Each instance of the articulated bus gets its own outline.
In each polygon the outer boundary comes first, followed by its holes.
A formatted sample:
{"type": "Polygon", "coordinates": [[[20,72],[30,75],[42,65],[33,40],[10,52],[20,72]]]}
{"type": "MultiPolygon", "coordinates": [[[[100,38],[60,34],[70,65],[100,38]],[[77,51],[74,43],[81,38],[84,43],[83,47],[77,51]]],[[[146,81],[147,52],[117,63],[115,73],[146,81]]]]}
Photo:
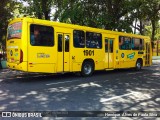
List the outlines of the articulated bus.
{"type": "Polygon", "coordinates": [[[8,27],[7,38],[7,64],[8,68],[27,72],[50,73],[80,72],[82,76],[90,76],[94,71],[99,70],[109,70],[125,68],[134,68],[140,70],[144,66],[150,66],[152,63],[152,57],[151,41],[149,37],[138,35],[120,32],[106,30],[88,27],[76,25],[62,23],[50,21],[31,18],[18,18],[12,21],[11,21],[8,27]]]}

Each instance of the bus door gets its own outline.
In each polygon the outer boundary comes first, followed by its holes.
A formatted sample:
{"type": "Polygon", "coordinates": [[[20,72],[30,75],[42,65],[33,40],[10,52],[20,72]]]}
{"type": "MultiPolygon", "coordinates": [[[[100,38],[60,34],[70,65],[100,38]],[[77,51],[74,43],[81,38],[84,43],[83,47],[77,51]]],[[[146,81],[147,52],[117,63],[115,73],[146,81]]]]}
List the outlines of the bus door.
{"type": "Polygon", "coordinates": [[[70,66],[69,62],[70,64],[69,58],[69,54],[70,46],[69,48],[70,40],[70,34],[62,33],[57,33],[57,41],[58,39],[57,48],[58,52],[57,57],[57,72],[65,72],[70,71],[70,66]]]}
{"type": "Polygon", "coordinates": [[[150,52],[150,43],[146,43],[146,56],[145,63],[146,65],[150,65],[150,55],[151,57],[150,52]]]}
{"type": "Polygon", "coordinates": [[[113,68],[114,63],[113,56],[113,48],[114,44],[113,46],[114,42],[114,39],[112,38],[105,38],[105,66],[106,70],[108,68],[113,68]]]}

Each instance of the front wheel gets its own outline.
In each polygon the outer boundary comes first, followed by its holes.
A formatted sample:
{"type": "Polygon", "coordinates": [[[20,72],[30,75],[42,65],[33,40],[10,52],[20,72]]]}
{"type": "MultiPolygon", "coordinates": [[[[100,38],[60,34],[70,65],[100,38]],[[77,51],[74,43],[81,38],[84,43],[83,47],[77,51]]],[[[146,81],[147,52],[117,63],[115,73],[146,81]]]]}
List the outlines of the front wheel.
{"type": "Polygon", "coordinates": [[[93,62],[87,61],[85,61],[82,66],[81,73],[82,76],[91,76],[93,74],[94,68],[93,62]]]}
{"type": "Polygon", "coordinates": [[[141,60],[137,60],[136,64],[136,68],[135,69],[139,71],[139,69],[140,71],[142,67],[142,63],[141,60]]]}

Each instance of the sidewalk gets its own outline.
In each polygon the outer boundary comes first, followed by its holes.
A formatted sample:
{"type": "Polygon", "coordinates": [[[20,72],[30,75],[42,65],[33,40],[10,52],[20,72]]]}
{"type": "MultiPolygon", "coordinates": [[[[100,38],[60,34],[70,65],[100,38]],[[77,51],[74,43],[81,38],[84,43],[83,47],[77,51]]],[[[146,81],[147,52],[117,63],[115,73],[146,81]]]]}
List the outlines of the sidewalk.
{"type": "Polygon", "coordinates": [[[160,60],[160,56],[152,56],[152,60],[160,60]]]}
{"type": "Polygon", "coordinates": [[[152,58],[152,62],[155,63],[160,63],[160,56],[153,56],[152,58]]]}

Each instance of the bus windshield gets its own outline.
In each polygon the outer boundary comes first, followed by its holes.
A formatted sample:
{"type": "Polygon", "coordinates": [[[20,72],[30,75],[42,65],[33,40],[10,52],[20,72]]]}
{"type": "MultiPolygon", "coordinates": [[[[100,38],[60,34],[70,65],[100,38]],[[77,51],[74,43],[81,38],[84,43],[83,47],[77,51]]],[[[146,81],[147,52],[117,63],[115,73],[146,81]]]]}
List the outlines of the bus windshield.
{"type": "Polygon", "coordinates": [[[8,26],[8,31],[7,40],[16,38],[17,39],[21,39],[22,27],[22,22],[18,22],[14,23],[8,26]]]}

